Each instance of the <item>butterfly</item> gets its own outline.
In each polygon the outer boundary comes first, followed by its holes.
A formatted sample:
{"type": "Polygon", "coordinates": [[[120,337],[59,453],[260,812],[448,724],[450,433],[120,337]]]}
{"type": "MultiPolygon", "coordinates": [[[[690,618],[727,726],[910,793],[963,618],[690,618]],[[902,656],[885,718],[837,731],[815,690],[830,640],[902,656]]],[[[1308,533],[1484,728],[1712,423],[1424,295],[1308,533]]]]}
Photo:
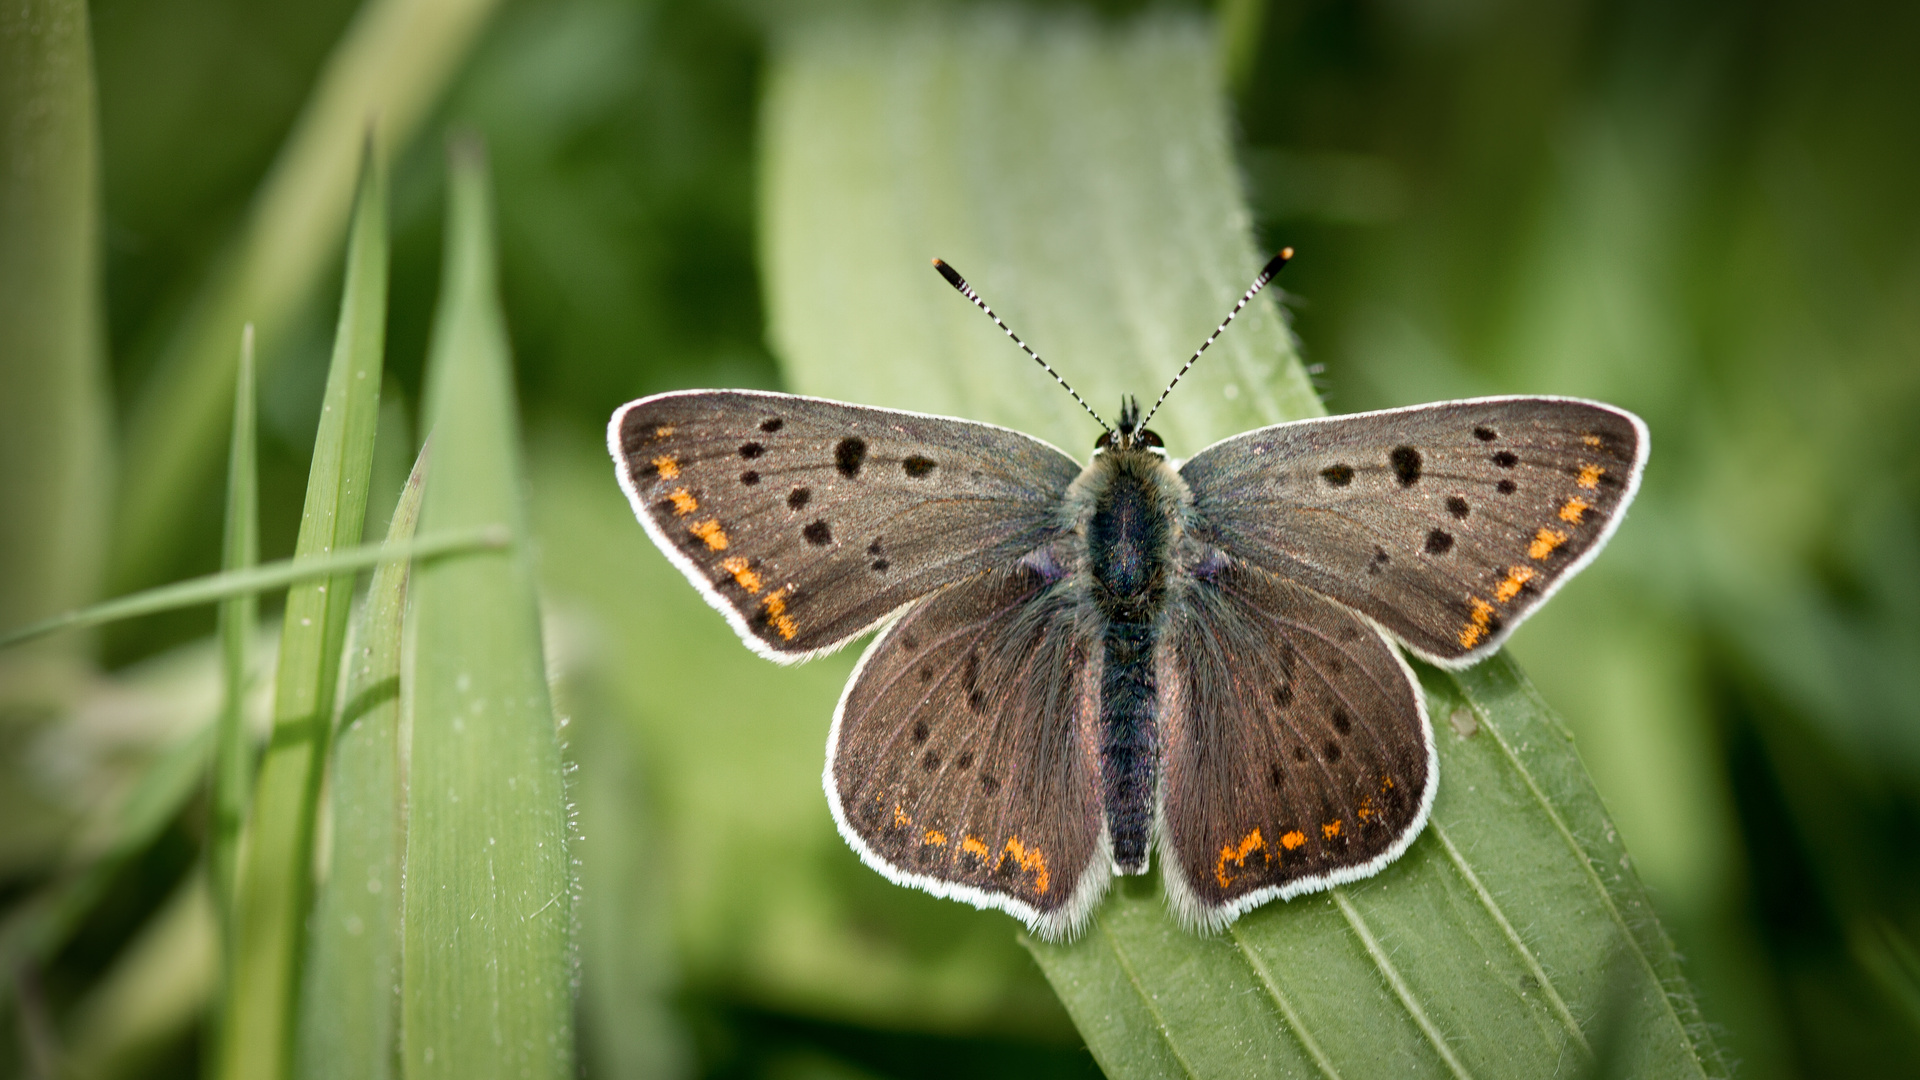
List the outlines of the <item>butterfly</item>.
{"type": "MultiPolygon", "coordinates": [[[[1168,904],[1185,926],[1216,931],[1255,906],[1372,875],[1403,853],[1425,825],[1437,790],[1437,752],[1423,692],[1402,651],[1448,669],[1478,663],[1604,546],[1634,496],[1648,450],[1647,428],[1634,414],[1599,402],[1549,397],[1484,398],[1284,423],[1232,436],[1178,463],[1146,424],[1180,379],[1292,254],[1275,257],[1144,416],[1130,397],[1111,426],[1074,394],[1103,430],[1087,464],[1031,436],[986,423],[769,392],[707,389],[659,394],[622,405],[608,427],[619,480],[647,534],[756,653],[784,664],[821,656],[878,627],[833,715],[823,783],[838,830],[866,863],[894,882],[1012,914],[1044,939],[1068,938],[1083,927],[1115,874],[1144,874],[1157,850],[1168,904]]],[[[1070,392],[1072,388],[1004,324],[955,270],[936,260],[942,274],[1070,392]]]]}

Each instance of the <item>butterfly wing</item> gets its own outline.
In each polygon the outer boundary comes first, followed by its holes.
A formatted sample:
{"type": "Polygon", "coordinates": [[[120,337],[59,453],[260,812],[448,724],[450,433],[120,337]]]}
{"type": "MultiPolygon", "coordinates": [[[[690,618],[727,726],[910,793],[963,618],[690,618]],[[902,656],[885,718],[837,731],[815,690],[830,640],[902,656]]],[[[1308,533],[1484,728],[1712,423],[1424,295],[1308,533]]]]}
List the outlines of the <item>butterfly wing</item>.
{"type": "Polygon", "coordinates": [[[1215,930],[1257,904],[1369,875],[1399,855],[1423,827],[1436,789],[1437,759],[1423,697],[1407,664],[1376,626],[1339,604],[1301,586],[1214,552],[1172,602],[1156,657],[1163,741],[1159,841],[1170,905],[1187,924],[1215,930]]]}
{"type": "Polygon", "coordinates": [[[1059,533],[1062,494],[1080,470],[1068,456],[1036,439],[991,425],[780,394],[745,391],[694,391],[663,394],[631,402],[613,414],[608,439],[623,489],[648,533],[756,652],[781,662],[804,659],[838,647],[913,600],[989,567],[1009,565],[1059,533]]]}
{"type": "Polygon", "coordinates": [[[1500,398],[1452,402],[1284,424],[1250,432],[1209,447],[1180,468],[1194,495],[1192,535],[1246,561],[1333,598],[1375,619],[1417,654],[1442,666],[1461,667],[1486,656],[1560,584],[1595,556],[1620,520],[1638,485],[1647,449],[1646,428],[1633,414],[1599,403],[1555,398],[1500,398]]]}
{"type": "Polygon", "coordinates": [[[870,646],[841,700],[830,741],[824,782],[840,831],[865,862],[897,883],[1007,911],[1048,939],[1073,933],[1104,890],[1111,873],[1097,788],[1098,661],[1076,630],[1074,601],[1055,573],[1041,572],[1030,561],[950,586],[903,616],[870,646]]]}

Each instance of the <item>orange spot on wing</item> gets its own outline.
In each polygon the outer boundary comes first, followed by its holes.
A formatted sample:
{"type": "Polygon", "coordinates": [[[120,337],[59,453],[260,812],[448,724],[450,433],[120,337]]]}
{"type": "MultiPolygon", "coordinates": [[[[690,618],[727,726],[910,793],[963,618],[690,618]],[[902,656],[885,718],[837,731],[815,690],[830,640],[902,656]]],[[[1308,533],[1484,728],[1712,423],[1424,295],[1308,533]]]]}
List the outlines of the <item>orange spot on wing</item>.
{"type": "Polygon", "coordinates": [[[674,505],[674,509],[677,516],[683,516],[699,508],[696,498],[683,487],[670,492],[668,497],[674,505]]]}
{"type": "Polygon", "coordinates": [[[923,844],[927,845],[942,846],[946,845],[948,839],[945,833],[941,831],[929,829],[923,834],[923,844]]]}
{"type": "Polygon", "coordinates": [[[670,480],[677,478],[681,470],[674,455],[667,454],[656,456],[651,462],[660,477],[670,480]]]}
{"type": "Polygon", "coordinates": [[[1536,534],[1528,550],[1529,557],[1535,560],[1543,560],[1568,539],[1568,534],[1543,526],[1536,534]]]}
{"type": "Polygon", "coordinates": [[[748,560],[739,556],[732,556],[722,561],[721,568],[732,576],[736,583],[750,594],[758,593],[762,586],[762,579],[750,566],[748,560]]]}
{"type": "Polygon", "coordinates": [[[1333,839],[1339,836],[1341,832],[1342,824],[1342,820],[1336,820],[1322,825],[1323,838],[1329,840],[1333,839]]]}
{"type": "Polygon", "coordinates": [[[904,811],[901,805],[896,803],[893,809],[893,813],[894,823],[896,827],[905,827],[911,825],[911,818],[904,811]]]}
{"type": "Polygon", "coordinates": [[[1032,872],[1035,876],[1035,887],[1038,892],[1044,893],[1048,891],[1050,879],[1043,854],[1039,848],[1027,848],[1016,835],[1008,839],[1005,845],[1002,859],[1012,857],[1023,872],[1032,872]]]}
{"type": "Polygon", "coordinates": [[[1531,568],[1521,566],[1510,567],[1507,578],[1499,585],[1494,594],[1497,603],[1507,603],[1520,593],[1523,587],[1535,574],[1531,568]]]}
{"type": "Polygon", "coordinates": [[[1265,845],[1260,830],[1257,826],[1239,842],[1237,846],[1224,846],[1221,850],[1216,869],[1216,878],[1222,888],[1229,887],[1234,879],[1227,873],[1227,864],[1231,861],[1243,870],[1246,859],[1254,852],[1262,849],[1265,845]]]}
{"type": "Polygon", "coordinates": [[[786,605],[785,598],[788,588],[783,586],[763,599],[763,607],[770,623],[784,640],[790,640],[795,636],[797,629],[794,619],[786,614],[786,605]]]}
{"type": "Polygon", "coordinates": [[[1362,801],[1357,810],[1356,815],[1360,821],[1364,823],[1374,816],[1375,812],[1372,807],[1372,800],[1371,796],[1366,796],[1362,801]]]}
{"type": "Polygon", "coordinates": [[[664,439],[670,437],[674,434],[675,428],[670,425],[660,425],[655,428],[654,433],[655,440],[664,439]]]}
{"type": "Polygon", "coordinates": [[[1606,473],[1606,468],[1592,464],[1583,464],[1576,481],[1577,485],[1584,489],[1592,490],[1597,488],[1600,477],[1606,473]]]}
{"type": "Polygon", "coordinates": [[[1395,786],[1393,779],[1389,776],[1383,776],[1381,790],[1384,791],[1391,789],[1395,786]]]}
{"type": "Polygon", "coordinates": [[[1280,839],[1281,846],[1288,851],[1296,850],[1306,843],[1306,838],[1303,832],[1296,829],[1283,834],[1280,839]]]}
{"type": "Polygon", "coordinates": [[[703,541],[710,550],[716,551],[725,550],[729,543],[728,537],[716,519],[708,519],[690,527],[690,533],[703,541]]]}
{"type": "Polygon", "coordinates": [[[1578,524],[1582,519],[1586,511],[1591,508],[1591,504],[1580,498],[1576,497],[1567,501],[1558,511],[1558,515],[1561,520],[1573,524],[1578,524]]]}
{"type": "Polygon", "coordinates": [[[1458,639],[1462,648],[1471,649],[1486,635],[1491,619],[1495,612],[1494,607],[1483,600],[1469,596],[1468,601],[1471,608],[1470,620],[1461,629],[1458,639]]]}
{"type": "Polygon", "coordinates": [[[976,836],[968,835],[963,838],[960,847],[962,852],[974,855],[984,860],[989,856],[990,852],[983,840],[976,836]]]}

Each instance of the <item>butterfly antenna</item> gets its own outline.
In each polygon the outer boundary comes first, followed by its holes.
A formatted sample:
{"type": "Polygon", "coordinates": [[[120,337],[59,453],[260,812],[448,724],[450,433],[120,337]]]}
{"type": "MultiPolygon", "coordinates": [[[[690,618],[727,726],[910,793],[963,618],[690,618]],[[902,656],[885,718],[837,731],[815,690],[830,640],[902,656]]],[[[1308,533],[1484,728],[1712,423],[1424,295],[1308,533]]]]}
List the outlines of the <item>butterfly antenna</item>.
{"type": "Polygon", "coordinates": [[[1269,283],[1292,257],[1294,252],[1291,246],[1283,249],[1267,263],[1248,289],[1220,324],[1206,339],[1170,382],[1141,422],[1142,428],[1150,420],[1174,388],[1194,365],[1200,357],[1256,295],[1269,283]]]}
{"type": "Polygon", "coordinates": [[[946,281],[987,315],[1006,335],[1060,384],[1106,432],[1114,431],[1067,382],[1064,378],[1036,353],[1005,324],[981,298],[959,273],[941,259],[933,258],[932,263],[946,281]]]}

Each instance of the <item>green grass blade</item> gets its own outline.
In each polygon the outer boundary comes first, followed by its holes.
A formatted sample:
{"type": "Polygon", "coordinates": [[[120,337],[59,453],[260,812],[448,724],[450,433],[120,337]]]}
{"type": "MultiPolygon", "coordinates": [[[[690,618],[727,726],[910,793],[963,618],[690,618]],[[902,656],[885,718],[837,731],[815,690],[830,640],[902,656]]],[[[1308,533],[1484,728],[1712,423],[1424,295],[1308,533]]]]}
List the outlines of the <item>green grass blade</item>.
{"type": "MultiPolygon", "coordinates": [[[[381,1080],[393,1074],[396,1066],[401,912],[401,859],[404,847],[404,795],[399,708],[402,632],[409,563],[385,562],[375,573],[355,624],[349,653],[346,688],[330,779],[333,832],[330,869],[316,895],[295,1065],[296,1075],[310,1080],[331,1078],[381,1080]]],[[[414,536],[428,458],[423,450],[403,488],[387,534],[388,546],[403,546],[414,536]]]]}
{"type": "Polygon", "coordinates": [[[259,325],[261,373],[266,377],[282,354],[282,333],[335,257],[354,191],[357,158],[372,122],[381,152],[388,158],[405,146],[458,68],[495,5],[495,0],[367,0],[319,74],[299,121],[255,197],[242,234],[164,350],[128,421],[125,455],[140,467],[120,489],[112,569],[113,584],[120,590],[149,584],[170,559],[193,492],[214,465],[223,415],[233,378],[231,343],[245,321],[259,325]]]}
{"type": "MultiPolygon", "coordinates": [[[[249,679],[249,652],[258,627],[258,593],[247,593],[221,600],[217,627],[222,669],[222,700],[216,727],[208,865],[211,897],[223,940],[230,947],[233,927],[232,908],[241,833],[251,792],[253,750],[243,724],[243,707],[249,679]]],[[[256,403],[253,327],[249,324],[243,331],[234,402],[224,527],[222,569],[228,573],[255,568],[259,562],[256,403]]]]}
{"type": "Polygon", "coordinates": [[[62,630],[86,627],[264,592],[335,575],[349,574],[390,562],[427,559],[505,547],[511,538],[503,526],[493,525],[437,533],[402,545],[365,544],[311,559],[297,558],[260,565],[247,570],[213,574],[132,594],[11,631],[0,637],[0,648],[62,630]]]}
{"type": "MultiPolygon", "coordinates": [[[[0,181],[0,464],[0,625],[17,625],[90,600],[96,595],[112,483],[102,325],[95,87],[87,5],[81,0],[8,0],[0,6],[0,181]]],[[[0,678],[0,697],[17,704],[65,696],[59,673],[48,667],[30,675],[33,656],[9,657],[0,678]]],[[[38,654],[50,663],[69,663],[84,652],[83,641],[49,645],[38,654]]]]}
{"type": "Polygon", "coordinates": [[[412,658],[401,685],[411,726],[402,1003],[405,1072],[412,1078],[572,1076],[571,896],[561,762],[547,683],[522,494],[523,476],[508,345],[496,289],[490,199],[481,149],[465,143],[454,151],[441,301],[428,358],[426,416],[436,455],[421,514],[423,528],[450,529],[504,520],[517,541],[505,552],[423,566],[413,573],[412,658]]]}
{"type": "MultiPolygon", "coordinates": [[[[1228,145],[1214,39],[1205,24],[1166,16],[1118,27],[998,13],[830,26],[786,37],[776,55],[766,116],[763,198],[772,336],[797,391],[1008,423],[1085,456],[1098,432],[992,326],[924,266],[928,255],[947,257],[1033,346],[1104,411],[1125,391],[1150,397],[1216,322],[1258,267],[1228,145]]],[[[1582,1068],[1611,994],[1605,970],[1616,951],[1629,956],[1627,1062],[1633,1075],[1694,1076],[1725,1071],[1664,937],[1565,734],[1503,657],[1454,678],[1425,673],[1441,741],[1441,785],[1432,825],[1401,860],[1369,882],[1260,909],[1214,938],[1185,933],[1167,915],[1155,880],[1120,883],[1079,942],[1030,946],[1109,1076],[1538,1076],[1582,1068]],[[1456,708],[1479,719],[1475,736],[1457,735],[1445,720],[1456,708]]],[[[1215,345],[1154,423],[1177,457],[1256,424],[1322,413],[1272,306],[1262,300],[1215,345]]]]}
{"type": "MultiPolygon", "coordinates": [[[[275,685],[272,738],[260,768],[237,899],[235,950],[222,1018],[216,1073],[234,1080],[271,1080],[288,1075],[309,899],[314,825],[355,575],[344,573],[291,588],[287,597],[275,685]]],[[[378,156],[368,145],[349,243],[344,289],[295,558],[323,556],[357,544],[362,534],[382,378],[388,266],[385,175],[378,156]]]]}

